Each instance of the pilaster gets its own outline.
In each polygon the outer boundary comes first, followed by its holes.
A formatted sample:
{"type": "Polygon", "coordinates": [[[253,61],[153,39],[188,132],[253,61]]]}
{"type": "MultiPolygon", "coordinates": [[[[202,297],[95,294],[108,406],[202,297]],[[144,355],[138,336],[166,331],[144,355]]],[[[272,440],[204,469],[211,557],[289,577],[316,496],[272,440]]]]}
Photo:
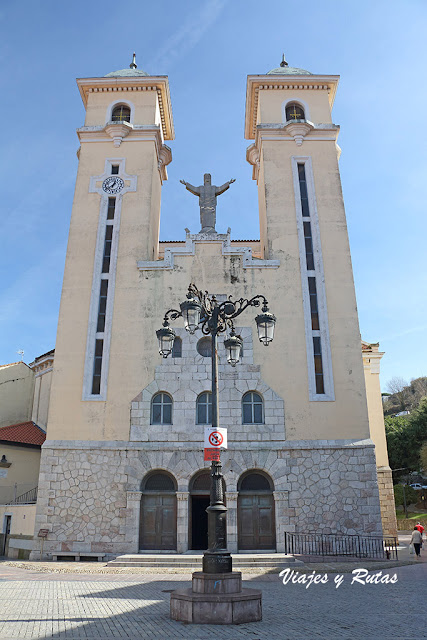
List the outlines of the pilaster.
{"type": "Polygon", "coordinates": [[[238,553],[238,538],[237,515],[238,492],[233,492],[227,491],[225,494],[227,510],[227,548],[232,553],[238,553]]]}
{"type": "Polygon", "coordinates": [[[138,491],[126,491],[126,516],[125,533],[126,541],[128,541],[130,546],[129,553],[138,553],[139,549],[139,533],[140,513],[142,492],[138,491]]]}
{"type": "Polygon", "coordinates": [[[189,491],[179,491],[176,493],[177,501],[177,553],[183,553],[188,551],[188,523],[189,491]]]}

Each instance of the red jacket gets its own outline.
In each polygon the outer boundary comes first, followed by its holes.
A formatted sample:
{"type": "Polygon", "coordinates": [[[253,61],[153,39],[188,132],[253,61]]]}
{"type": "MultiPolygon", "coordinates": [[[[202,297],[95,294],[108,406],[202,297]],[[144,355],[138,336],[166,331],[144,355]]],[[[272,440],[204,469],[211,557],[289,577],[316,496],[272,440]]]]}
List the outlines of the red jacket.
{"type": "Polygon", "coordinates": [[[424,528],[421,524],[417,524],[416,527],[421,534],[422,536],[423,534],[425,529],[424,528]]]}

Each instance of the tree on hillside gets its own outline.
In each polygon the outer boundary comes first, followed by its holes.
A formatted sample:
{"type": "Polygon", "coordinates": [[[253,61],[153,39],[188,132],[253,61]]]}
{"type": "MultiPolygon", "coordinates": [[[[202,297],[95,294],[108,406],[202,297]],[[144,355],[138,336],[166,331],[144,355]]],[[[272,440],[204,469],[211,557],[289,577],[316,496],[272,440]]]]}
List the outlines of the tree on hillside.
{"type": "Polygon", "coordinates": [[[391,378],[387,384],[387,389],[393,398],[389,398],[394,400],[398,402],[399,407],[399,411],[403,411],[407,410],[410,403],[410,393],[408,387],[408,383],[401,377],[396,376],[391,378]]]}
{"type": "Polygon", "coordinates": [[[410,401],[411,405],[411,409],[417,408],[420,402],[423,397],[427,397],[427,377],[419,377],[411,380],[410,387],[409,391],[411,396],[410,401]]]}
{"type": "Polygon", "coordinates": [[[407,473],[410,471],[418,471],[421,465],[420,458],[420,452],[424,443],[427,443],[427,398],[423,398],[418,407],[408,417],[386,417],[385,422],[387,443],[390,465],[392,469],[404,468],[409,470],[401,473],[407,473]]]}
{"type": "Polygon", "coordinates": [[[422,471],[423,469],[424,474],[427,474],[427,442],[425,442],[421,448],[420,456],[422,471]]]}

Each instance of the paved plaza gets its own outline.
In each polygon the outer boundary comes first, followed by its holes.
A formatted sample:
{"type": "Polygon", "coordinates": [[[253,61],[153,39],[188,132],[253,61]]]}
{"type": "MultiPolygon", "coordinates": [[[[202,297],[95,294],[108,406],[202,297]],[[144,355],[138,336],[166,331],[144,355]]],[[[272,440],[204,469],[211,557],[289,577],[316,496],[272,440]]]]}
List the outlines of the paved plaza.
{"type": "MultiPolygon", "coordinates": [[[[108,639],[112,638],[139,639],[167,639],[270,640],[310,640],[315,638],[336,639],[427,638],[426,611],[427,579],[427,562],[383,570],[381,574],[398,575],[396,584],[351,584],[352,573],[344,573],[342,583],[337,589],[334,580],[336,576],[328,566],[328,582],[324,584],[312,584],[308,589],[302,584],[283,584],[278,574],[246,576],[246,585],[263,590],[263,622],[237,626],[186,625],[169,620],[170,590],[189,586],[190,574],[143,574],[61,573],[30,571],[0,563],[0,595],[1,609],[0,636],[2,640],[14,638],[46,640],[54,639],[108,639]]],[[[306,566],[304,576],[308,577],[313,574],[306,566]]],[[[317,572],[323,575],[325,571],[316,564],[317,572]]],[[[364,567],[362,562],[354,566],[364,567]]]]}

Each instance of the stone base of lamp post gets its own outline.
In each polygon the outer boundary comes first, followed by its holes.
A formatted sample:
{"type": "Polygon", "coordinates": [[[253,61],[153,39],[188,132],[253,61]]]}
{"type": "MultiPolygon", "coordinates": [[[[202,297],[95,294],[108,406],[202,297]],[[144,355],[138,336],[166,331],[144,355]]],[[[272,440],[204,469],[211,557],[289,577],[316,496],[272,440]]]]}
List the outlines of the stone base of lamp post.
{"type": "Polygon", "coordinates": [[[171,619],[187,623],[202,624],[239,624],[260,621],[262,617],[262,592],[254,589],[242,588],[241,572],[220,573],[216,574],[195,571],[192,575],[192,588],[177,590],[171,593],[170,613],[171,619]]]}

